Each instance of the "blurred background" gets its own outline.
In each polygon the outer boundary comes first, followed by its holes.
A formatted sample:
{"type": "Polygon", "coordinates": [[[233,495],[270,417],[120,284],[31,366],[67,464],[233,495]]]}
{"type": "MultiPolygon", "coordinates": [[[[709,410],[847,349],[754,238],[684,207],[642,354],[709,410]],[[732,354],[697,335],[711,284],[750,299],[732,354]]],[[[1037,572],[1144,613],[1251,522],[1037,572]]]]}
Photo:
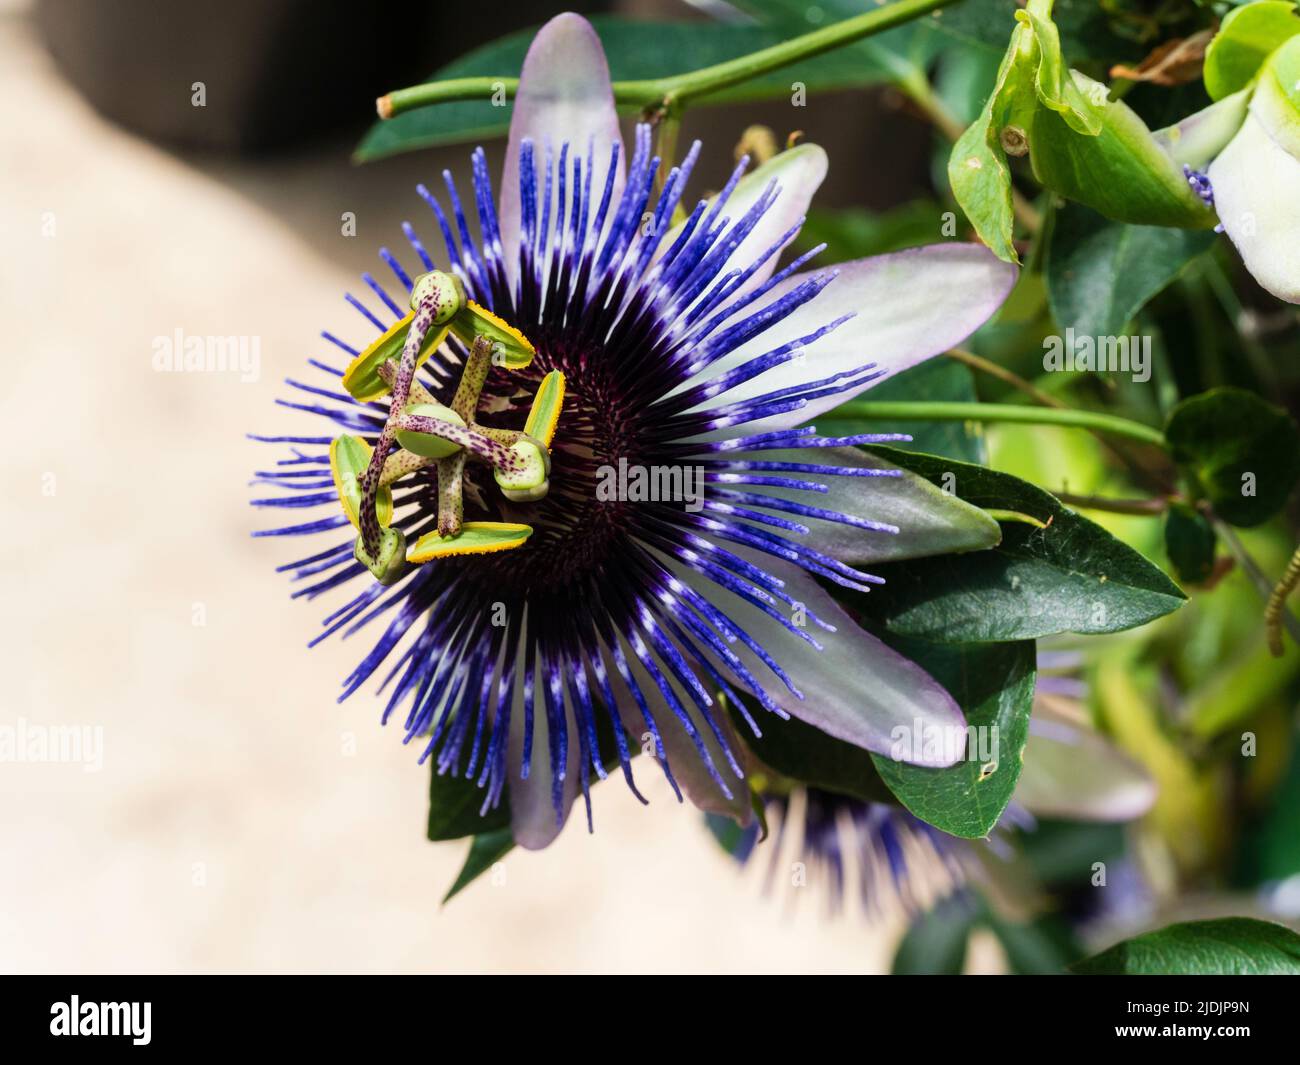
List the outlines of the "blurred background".
{"type": "MultiPolygon", "coordinates": [[[[10,690],[0,703],[0,723],[102,728],[102,765],[0,762],[0,968],[10,971],[873,970],[888,966],[890,929],[825,919],[821,892],[772,900],[713,843],[698,817],[647,776],[648,810],[622,788],[599,789],[594,837],[576,821],[547,852],[509,856],[503,884],[484,881],[441,909],[464,847],[424,841],[428,775],[368,697],[336,705],[337,686],[361,651],[355,643],[304,647],[319,626],[320,604],[293,603],[274,566],[289,560],[284,542],[249,539],[267,520],[247,507],[249,473],[268,456],[245,432],[290,431],[306,420],[271,404],[346,310],[341,296],[419,209],[413,186],[468,160],[457,146],[355,167],[349,159],[381,92],[419,79],[472,44],[539,21],[535,4],[500,4],[482,26],[457,16],[454,41],[427,25],[428,3],[326,5],[292,2],[104,3],[5,1],[0,7],[0,305],[11,329],[0,401],[9,438],[1,647],[10,690]],[[154,339],[182,333],[258,338],[259,375],[155,373],[154,339]],[[355,238],[342,235],[344,212],[356,215],[355,238]],[[207,105],[190,102],[201,80],[207,105]]],[[[860,162],[831,171],[831,196],[899,199],[907,189],[862,181],[873,153],[925,152],[926,129],[867,92],[813,101],[806,121],[860,162]],[[846,109],[878,120],[845,123],[846,109]]],[[[719,185],[752,109],[689,117],[685,134],[710,137],[701,181],[719,185]]]]}

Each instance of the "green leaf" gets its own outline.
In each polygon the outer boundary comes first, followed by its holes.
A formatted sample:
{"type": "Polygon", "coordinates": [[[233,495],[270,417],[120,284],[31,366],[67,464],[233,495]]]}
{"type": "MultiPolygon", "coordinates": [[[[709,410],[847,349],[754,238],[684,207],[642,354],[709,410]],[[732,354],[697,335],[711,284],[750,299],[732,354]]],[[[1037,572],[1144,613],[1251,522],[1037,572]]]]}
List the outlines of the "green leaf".
{"type": "MultiPolygon", "coordinates": [[[[743,741],[764,765],[784,776],[813,787],[869,802],[893,802],[891,793],[880,779],[869,751],[837,739],[794,717],[784,720],[766,712],[755,719],[761,722],[762,736],[756,738],[735,706],[730,706],[732,718],[743,741]]],[[[751,715],[756,704],[750,704],[751,715]]]]}
{"type": "Polygon", "coordinates": [[[1215,218],[1188,187],[1181,170],[1158,144],[1138,116],[1121,103],[1108,101],[1105,87],[1066,67],[1057,28],[1051,18],[1051,0],[1030,0],[1025,9],[1015,11],[1016,23],[993,89],[979,117],[957,141],[949,158],[948,175],[955,198],[983,241],[1004,261],[1017,261],[1012,239],[1014,222],[1010,173],[1005,156],[1029,154],[1034,173],[1044,185],[1081,202],[1093,203],[1110,216],[1131,206],[1136,216],[1127,220],[1176,225],[1213,227],[1215,218]]]}
{"type": "Polygon", "coordinates": [[[1039,100],[1050,109],[1060,115],[1069,127],[1077,132],[1092,136],[1100,132],[1102,121],[1102,105],[1093,97],[1084,94],[1071,76],[1061,52],[1061,44],[1058,30],[1051,18],[1051,0],[1029,0],[1023,15],[1018,14],[1017,19],[1023,18],[1031,28],[1038,48],[1039,60],[1035,85],[1039,100]]]}
{"type": "Polygon", "coordinates": [[[985,924],[998,938],[1006,955],[1009,970],[1015,975],[1050,975],[1063,973],[1069,963],[1082,953],[1065,921],[1054,914],[1031,922],[1017,923],[1003,920],[990,908],[986,908],[985,924]]]}
{"type": "Polygon", "coordinates": [[[711,834],[726,854],[741,861],[745,859],[752,850],[757,834],[757,823],[743,827],[732,817],[710,812],[705,812],[705,823],[711,834]]]}
{"type": "Polygon", "coordinates": [[[1179,579],[1185,583],[1200,584],[1208,580],[1213,571],[1216,543],[1214,530],[1207,518],[1198,511],[1184,504],[1172,504],[1167,511],[1164,528],[1166,551],[1179,579]]]}
{"type": "Polygon", "coordinates": [[[1300,935],[1281,925],[1247,918],[1228,918],[1175,924],[1120,943],[1106,951],[1071,966],[1073,972],[1086,975],[1300,975],[1300,935]]]}
{"type": "Polygon", "coordinates": [[[1019,262],[1013,243],[1014,217],[1010,171],[998,137],[1014,100],[1031,98],[1035,56],[1028,50],[1031,31],[1017,22],[1006,54],[999,68],[995,84],[978,118],[955,143],[949,158],[947,173],[954,197],[982,241],[1000,258],[1008,262],[1019,262]],[[1026,50],[1021,50],[1021,42],[1026,42],[1026,50]]]}
{"type": "Polygon", "coordinates": [[[927,912],[917,916],[900,942],[894,958],[891,971],[895,975],[959,975],[963,969],[969,937],[982,910],[982,904],[976,906],[969,898],[959,893],[944,900],[927,912]]]}
{"type": "Polygon", "coordinates": [[[912,470],[978,507],[1021,513],[1045,524],[1045,528],[1021,521],[1003,522],[1003,541],[991,550],[875,566],[872,570],[887,581],[869,594],[845,593],[855,608],[893,633],[947,643],[1026,640],[1064,632],[1092,634],[1127,630],[1162,616],[1181,606],[1187,597],[1157,567],[1101,527],[1065,507],[1050,493],[1009,475],[970,464],[877,446],[868,450],[890,463],[912,470]]]}
{"type": "MultiPolygon", "coordinates": [[[[912,442],[899,442],[899,449],[954,458],[963,461],[977,463],[985,459],[984,435],[979,423],[954,421],[931,422],[909,421],[892,422],[887,419],[836,419],[836,434],[846,436],[861,433],[906,433],[913,437],[912,442]]],[[[977,398],[973,376],[969,368],[953,359],[940,357],[928,360],[889,378],[871,389],[869,396],[872,401],[904,401],[975,402],[977,398]]]]}
{"type": "Polygon", "coordinates": [[[506,828],[475,835],[472,839],[465,863],[453,884],[441,901],[445,904],[458,894],[478,877],[503,858],[515,845],[510,830],[506,828]]]}
{"type": "Polygon", "coordinates": [[[1203,69],[1203,78],[1206,90],[1212,99],[1219,100],[1247,86],[1252,80],[1269,55],[1288,39],[1300,32],[1300,23],[1294,3],[1283,0],[1261,0],[1236,8],[1227,15],[1206,51],[1203,69]]]}
{"type": "Polygon", "coordinates": [[[1214,389],[1183,401],[1171,413],[1165,431],[1173,457],[1222,519],[1243,528],[1260,524],[1282,509],[1300,474],[1300,431],[1287,412],[1244,390],[1226,387],[1214,389]]]}
{"type": "Polygon", "coordinates": [[[919,818],[951,835],[973,839],[987,837],[1009,803],[1021,770],[1036,677],[1034,641],[999,644],[948,646],[890,636],[887,641],[893,648],[919,664],[947,689],[962,709],[973,732],[968,757],[947,768],[937,769],[908,764],[875,754],[871,756],[881,779],[904,805],[919,818]]]}
{"type": "Polygon", "coordinates": [[[431,760],[430,804],[427,827],[427,838],[433,841],[444,841],[503,830],[508,831],[510,820],[508,793],[503,795],[499,805],[480,816],[480,810],[488,792],[477,787],[474,781],[454,772],[439,775],[435,761],[431,760]]]}
{"type": "Polygon", "coordinates": [[[1049,300],[1060,329],[1073,328],[1077,335],[1095,338],[1119,336],[1148,300],[1165,288],[1194,258],[1214,245],[1215,233],[1113,222],[1078,204],[1068,204],[1056,213],[1046,264],[1049,300]]]}
{"type": "MultiPolygon", "coordinates": [[[[1051,15],[1059,30],[1063,52],[1075,62],[1091,58],[1108,64],[1121,60],[1137,60],[1144,54],[1143,47],[1115,30],[1124,28],[1122,13],[1112,21],[1109,5],[1100,4],[1095,0],[1056,0],[1051,15]]],[[[941,10],[924,23],[969,45],[973,44],[1003,51],[1015,14],[1022,5],[1016,0],[965,0],[941,10]]],[[[840,6],[853,0],[833,0],[840,6]]]]}
{"type": "Polygon", "coordinates": [[[1213,229],[1218,218],[1190,187],[1181,167],[1138,115],[1121,100],[1107,98],[1107,87],[1073,70],[1074,85],[1085,97],[1105,101],[1100,130],[1095,137],[1079,131],[1054,110],[1046,107],[1036,108],[1026,119],[1029,155],[1035,176],[1044,186],[1071,200],[1081,203],[1112,219],[1133,224],[1169,226],[1194,229],[1213,229]]]}
{"type": "MultiPolygon", "coordinates": [[[[699,22],[685,23],[636,21],[614,16],[595,16],[591,21],[602,41],[613,81],[638,81],[686,73],[783,42],[787,34],[765,26],[699,22]]],[[[496,106],[489,100],[447,103],[419,109],[373,125],[355,152],[359,161],[371,161],[405,151],[503,135],[507,131],[514,105],[496,106]]],[[[709,96],[707,104],[780,98],[790,100],[792,82],[803,82],[808,93],[867,86],[889,79],[890,73],[874,53],[851,45],[778,70],[709,96]]],[[[537,28],[529,28],[498,39],[433,72],[428,81],[480,76],[517,77],[537,28]]]]}

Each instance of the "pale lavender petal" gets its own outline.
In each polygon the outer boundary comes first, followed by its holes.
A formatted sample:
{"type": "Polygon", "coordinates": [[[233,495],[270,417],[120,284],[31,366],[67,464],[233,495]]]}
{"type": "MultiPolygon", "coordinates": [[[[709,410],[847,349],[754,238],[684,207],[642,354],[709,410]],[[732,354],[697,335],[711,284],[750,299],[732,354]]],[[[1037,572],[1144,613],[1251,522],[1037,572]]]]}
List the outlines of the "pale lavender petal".
{"type": "Polygon", "coordinates": [[[943,490],[919,475],[897,468],[857,448],[812,448],[734,455],[740,458],[822,465],[838,469],[894,471],[898,476],[818,475],[818,480],[827,486],[827,493],[811,493],[804,490],[757,486],[748,489],[754,496],[771,496],[829,512],[852,521],[893,526],[897,533],[806,514],[788,515],[810,528],[806,538],[799,537],[817,550],[853,566],[988,549],[1001,541],[1001,526],[984,511],[943,490]]]}
{"type": "MultiPolygon", "coordinates": [[[[736,775],[709,725],[684,688],[672,677],[667,678],[683,710],[687,712],[696,731],[703,740],[717,773],[725,783],[730,795],[726,794],[702,759],[695,744],[656,684],[630,651],[624,650],[634,677],[645,699],[658,733],[658,743],[649,731],[638,706],[632,698],[619,702],[622,720],[637,744],[651,757],[657,757],[660,750],[666,755],[668,767],[684,797],[701,810],[731,817],[743,827],[753,822],[753,808],[747,779],[736,775]]],[[[714,721],[726,740],[732,756],[743,768],[745,748],[736,736],[724,707],[716,701],[710,709],[714,721]]],[[[660,673],[669,673],[660,663],[660,673]]]]}
{"type": "MultiPolygon", "coordinates": [[[[548,21],[535,36],[525,59],[514,104],[500,194],[500,225],[505,262],[513,277],[519,270],[520,191],[519,174],[521,145],[525,138],[533,140],[539,179],[539,200],[548,145],[557,161],[561,147],[566,141],[584,164],[590,147],[594,164],[593,189],[602,190],[607,178],[612,145],[622,144],[606,58],[599,38],[586,18],[566,12],[548,21]]],[[[624,183],[625,167],[620,146],[612,203],[617,203],[624,183]]]]}
{"type": "MultiPolygon", "coordinates": [[[[745,176],[739,181],[721,209],[718,219],[727,218],[733,224],[741,220],[760,197],[775,183],[777,195],[775,200],[728,258],[722,273],[739,268],[746,268],[780,241],[803,220],[814,195],[827,174],[828,162],[826,152],[816,144],[802,144],[777,155],[745,176]]],[[[774,272],[779,256],[773,253],[732,296],[749,291],[766,281],[774,272]]],[[[672,246],[683,228],[679,226],[669,231],[660,244],[660,253],[672,246]]]]}
{"type": "MultiPolygon", "coordinates": [[[[709,401],[731,403],[846,373],[874,362],[884,375],[833,395],[810,400],[804,408],[743,425],[744,435],[793,427],[816,417],[884,379],[960,344],[999,309],[1016,281],[1017,268],[1000,260],[983,245],[946,242],[831,266],[839,274],[822,292],[772,327],[703,370],[701,380],[716,377],[782,345],[795,342],[847,314],[854,316],[807,346],[801,356],[780,364],[709,401]]],[[[774,302],[809,276],[798,273],[776,286],[766,302],[774,302]]]]}
{"type": "MultiPolygon", "coordinates": [[[[705,585],[699,590],[755,639],[791,678],[802,699],[785,687],[739,640],[732,647],[756,677],[765,681],[768,694],[781,709],[834,737],[877,753],[920,765],[948,766],[965,756],[965,718],[950,694],[921,668],[863,630],[804,570],[789,563],[729,545],[731,549],[784,582],[784,591],[809,614],[837,630],[829,633],[807,616],[805,629],[821,646],[820,651],[762,611],[716,585],[705,585]]],[[[790,616],[804,621],[793,609],[790,616]]]]}

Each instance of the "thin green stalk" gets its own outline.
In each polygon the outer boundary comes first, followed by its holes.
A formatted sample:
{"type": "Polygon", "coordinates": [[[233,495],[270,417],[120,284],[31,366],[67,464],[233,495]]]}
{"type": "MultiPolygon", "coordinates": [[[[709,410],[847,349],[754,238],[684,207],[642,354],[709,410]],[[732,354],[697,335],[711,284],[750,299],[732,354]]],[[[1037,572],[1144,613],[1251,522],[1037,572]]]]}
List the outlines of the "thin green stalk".
{"type": "Polygon", "coordinates": [[[989,360],[962,349],[954,348],[945,353],[947,357],[951,358],[998,379],[1027,395],[1041,405],[1054,408],[1065,409],[1067,405],[1054,397],[1039,389],[1031,383],[1013,372],[989,360]]]}
{"type": "MultiPolygon", "coordinates": [[[[1211,515],[1210,520],[1215,530],[1248,576],[1267,605],[1273,598],[1275,587],[1262,568],[1246,548],[1234,529],[1216,515],[1211,515]]],[[[1293,641],[1300,645],[1300,621],[1291,611],[1283,609],[1278,612],[1278,621],[1291,636],[1293,641]]],[[[1271,623],[1272,618],[1266,618],[1266,625],[1271,623]]]]}
{"type": "MultiPolygon", "coordinates": [[[[951,4],[957,0],[896,0],[896,2],[735,59],[683,74],[656,79],[613,83],[613,94],[617,105],[647,108],[663,105],[680,105],[900,25],[951,4]]],[[[502,77],[474,77],[441,81],[395,90],[378,99],[377,106],[380,118],[390,118],[414,109],[439,103],[490,98],[500,92],[513,99],[519,79],[502,77]]]]}
{"type": "Polygon", "coordinates": [[[1163,498],[1141,499],[1126,499],[1085,495],[1078,495],[1063,491],[1052,492],[1060,501],[1076,508],[1139,516],[1161,516],[1167,511],[1169,500],[1163,498]]]}
{"type": "Polygon", "coordinates": [[[1166,443],[1160,430],[1121,417],[1092,411],[1009,404],[996,404],[961,402],[897,402],[862,400],[852,400],[821,416],[817,420],[844,418],[873,418],[884,420],[1006,422],[1074,427],[1121,436],[1161,447],[1166,443]]]}

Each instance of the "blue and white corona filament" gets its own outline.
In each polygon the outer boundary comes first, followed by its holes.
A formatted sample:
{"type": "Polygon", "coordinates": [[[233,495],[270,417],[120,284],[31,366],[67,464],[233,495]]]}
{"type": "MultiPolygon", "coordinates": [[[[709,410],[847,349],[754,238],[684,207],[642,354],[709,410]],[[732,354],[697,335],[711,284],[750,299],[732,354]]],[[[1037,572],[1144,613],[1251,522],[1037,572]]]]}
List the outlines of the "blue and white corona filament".
{"type": "Polygon", "coordinates": [[[876,580],[861,567],[873,560],[989,546],[998,526],[972,507],[924,489],[855,446],[877,437],[823,437],[807,422],[883,378],[959,343],[999,306],[1015,274],[978,245],[939,245],[803,274],[812,252],[776,269],[826,165],[820,148],[801,145],[746,176],[742,163],[716,197],[680,211],[699,145],[663,177],[643,125],[625,162],[600,42],[583,19],[566,14],[540,30],[521,74],[499,207],[481,149],[471,156],[476,236],[450,174],[443,199],[420,186],[442,244],[438,259],[410,223],[403,226],[410,252],[379,251],[391,281],[362,275],[370,294],[346,299],[362,316],[354,339],[323,333],[343,357],[310,360],[321,381],[290,383],[300,396],[281,402],[329,426],[263,438],[291,449],[257,480],[283,491],[253,502],[322,513],[261,535],[309,535],[327,542],[283,567],[308,600],[347,585],[352,596],[326,617],[321,638],[383,624],[382,632],[345,684],[346,697],[375,675],[386,676],[385,720],[395,713],[437,771],[470,777],[482,788],[484,810],[508,801],[516,841],[531,848],[548,844],[591,781],[619,771],[633,788],[632,755],[646,749],[675,789],[706,809],[750,820],[746,752],[727,707],[757,732],[764,714],[794,715],[845,741],[886,753],[897,725],[963,728],[961,713],[941,685],[858,627],[823,588],[827,583],[865,590],[876,580]],[[703,470],[702,505],[598,498],[600,469],[625,465],[703,470]],[[445,330],[415,290],[432,271],[456,281],[477,319],[445,330]],[[375,342],[391,335],[393,360],[368,366],[367,389],[339,379],[375,342]],[[368,514],[407,545],[406,558],[366,554],[368,514]],[[401,324],[413,306],[428,352],[409,339],[410,390],[401,382],[401,324]],[[364,483],[374,447],[387,448],[382,478],[364,483]],[[917,524],[885,520],[905,493],[917,524]],[[512,343],[517,336],[521,358],[482,359],[512,343]],[[390,384],[405,406],[390,412],[390,384]]]}

